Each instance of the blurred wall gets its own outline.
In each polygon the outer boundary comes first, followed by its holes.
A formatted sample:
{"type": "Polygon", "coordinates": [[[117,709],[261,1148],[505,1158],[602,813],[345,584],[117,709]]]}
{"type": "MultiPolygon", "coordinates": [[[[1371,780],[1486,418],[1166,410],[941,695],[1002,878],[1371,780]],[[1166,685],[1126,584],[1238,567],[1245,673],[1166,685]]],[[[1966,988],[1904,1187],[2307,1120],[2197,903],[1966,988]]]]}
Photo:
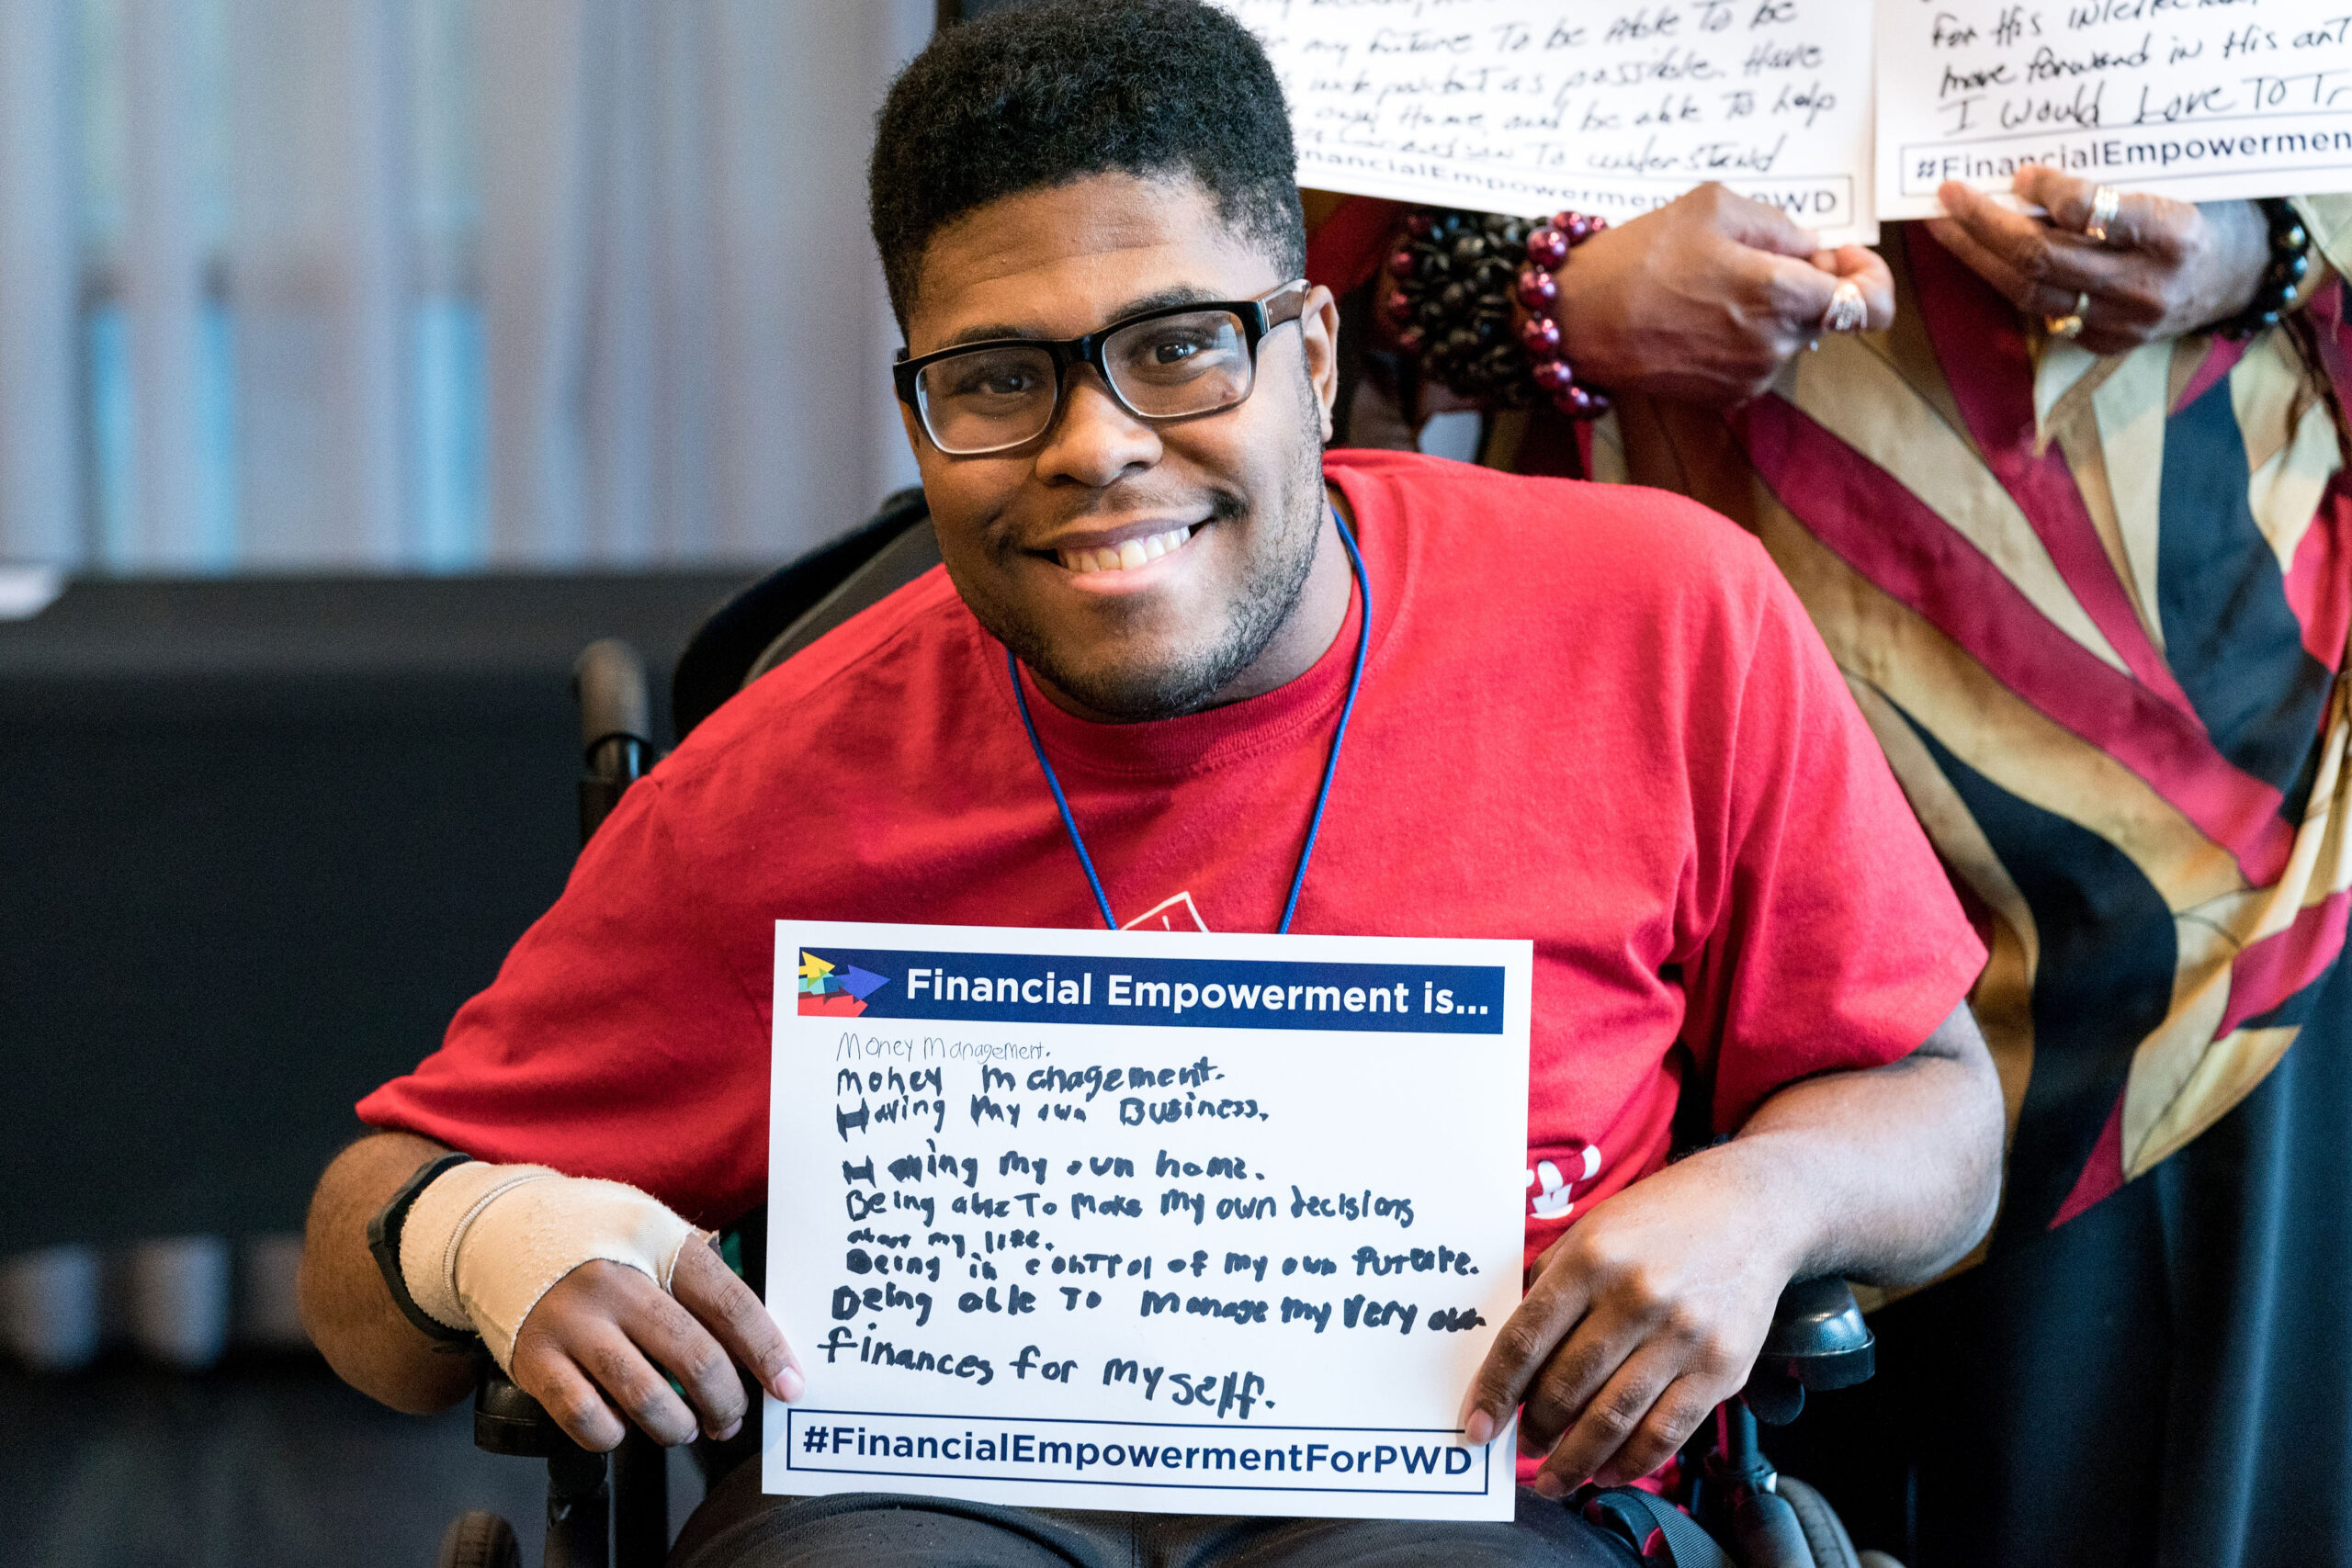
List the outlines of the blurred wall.
{"type": "Polygon", "coordinates": [[[0,0],[0,557],[109,570],[386,569],[776,560],[842,530],[911,475],[885,372],[896,343],[864,221],[864,166],[875,109],[889,75],[930,35],[929,0],[0,0]]]}

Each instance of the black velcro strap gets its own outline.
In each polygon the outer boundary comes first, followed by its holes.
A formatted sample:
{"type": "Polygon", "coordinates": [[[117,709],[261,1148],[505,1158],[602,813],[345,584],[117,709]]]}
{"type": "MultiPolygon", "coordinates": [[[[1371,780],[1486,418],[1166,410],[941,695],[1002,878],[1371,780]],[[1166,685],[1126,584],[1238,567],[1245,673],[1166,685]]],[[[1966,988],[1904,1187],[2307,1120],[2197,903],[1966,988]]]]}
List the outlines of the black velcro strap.
{"type": "Polygon", "coordinates": [[[414,1326],[443,1347],[455,1348],[479,1339],[471,1331],[445,1325],[423,1310],[412,1297],[400,1261],[401,1231],[414,1201],[433,1180],[454,1167],[470,1161],[471,1156],[453,1151],[436,1156],[419,1167],[367,1224],[368,1244],[396,1306],[414,1326]]]}
{"type": "Polygon", "coordinates": [[[1708,1533],[1685,1513],[1644,1489],[1627,1486],[1605,1489],[1589,1498],[1584,1507],[1589,1518],[1597,1514],[1636,1539],[1636,1551],[1654,1530],[1663,1537],[1668,1568],[1735,1568],[1731,1559],[1708,1533]]]}

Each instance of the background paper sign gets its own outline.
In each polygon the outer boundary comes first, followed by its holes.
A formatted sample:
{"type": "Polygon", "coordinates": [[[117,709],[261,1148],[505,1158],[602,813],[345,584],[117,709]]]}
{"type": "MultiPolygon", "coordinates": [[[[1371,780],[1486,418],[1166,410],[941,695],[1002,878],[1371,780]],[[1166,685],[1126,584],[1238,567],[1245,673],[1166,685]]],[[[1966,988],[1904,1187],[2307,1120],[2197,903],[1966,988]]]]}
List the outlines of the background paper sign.
{"type": "Polygon", "coordinates": [[[904,1492],[1035,1506],[1293,1516],[1505,1519],[1514,1508],[1514,1436],[1465,1447],[1455,1421],[1470,1378],[1520,1296],[1532,949],[1526,942],[1211,935],[778,922],[771,1130],[769,1304],[804,1361],[809,1392],[799,1405],[766,1404],[763,1485],[775,1493],[904,1492]]]}
{"type": "Polygon", "coordinates": [[[1876,237],[1871,197],[1870,39],[1866,0],[1371,0],[1339,6],[1301,0],[1219,0],[1263,39],[1287,95],[1304,186],[1531,216],[1569,208],[1623,221],[1712,179],[1779,206],[1836,243],[1876,237]]]}
{"type": "Polygon", "coordinates": [[[2195,202],[2352,189],[2352,17],[2338,0],[2064,0],[2051,5],[1996,0],[1878,0],[1878,212],[1884,219],[1938,216],[1935,188],[1947,178],[2004,194],[2025,164],[2042,164],[2080,178],[2195,202]]]}

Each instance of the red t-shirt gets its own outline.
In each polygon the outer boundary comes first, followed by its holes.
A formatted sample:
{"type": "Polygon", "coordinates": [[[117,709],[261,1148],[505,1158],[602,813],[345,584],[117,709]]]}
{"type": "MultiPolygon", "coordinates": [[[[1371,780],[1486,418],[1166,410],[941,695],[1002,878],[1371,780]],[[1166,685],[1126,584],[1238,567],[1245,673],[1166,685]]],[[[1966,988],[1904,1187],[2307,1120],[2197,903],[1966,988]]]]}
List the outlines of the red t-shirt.
{"type": "MultiPolygon", "coordinates": [[[[1374,609],[1368,667],[1294,928],[1299,931],[1532,939],[1534,975],[1527,1197],[1531,1258],[1575,1214],[1663,1162],[1679,1086],[1695,1065],[1717,1130],[1735,1130],[1774,1089],[1810,1074],[1884,1064],[1913,1050],[1963,996],[1985,955],[1820,640],[1760,547],[1727,521],[1663,492],[1523,478],[1408,455],[1340,451],[1325,466],[1354,511],[1374,609]]],[[[359,1103],[364,1121],[426,1134],[477,1155],[634,1182],[704,1224],[724,1224],[763,1201],[775,919],[1091,927],[1101,918],[1017,715],[1001,650],[937,570],[830,635],[726,705],[628,795],[582,854],[561,898],[517,943],[492,986],[459,1010],[439,1052],[359,1103]]],[[[1297,857],[1357,642],[1361,597],[1331,648],[1307,673],[1269,694],[1193,716],[1127,727],[1079,721],[1030,690],[1030,706],[1120,919],[1236,932],[1273,928],[1297,857]]]]}

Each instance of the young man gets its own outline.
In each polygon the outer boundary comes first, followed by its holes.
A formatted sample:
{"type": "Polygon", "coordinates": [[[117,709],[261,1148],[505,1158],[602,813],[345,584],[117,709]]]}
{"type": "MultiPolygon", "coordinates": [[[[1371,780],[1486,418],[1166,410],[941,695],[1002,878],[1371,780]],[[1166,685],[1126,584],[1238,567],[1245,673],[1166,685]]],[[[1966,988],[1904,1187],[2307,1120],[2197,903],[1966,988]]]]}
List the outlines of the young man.
{"type": "Polygon", "coordinates": [[[1889,1281],[1923,1280],[1964,1252],[1991,1218],[2001,1129],[1997,1085],[1962,998],[1984,957],[1818,640],[1759,548],[1710,513],[1663,494],[1510,479],[1415,458],[1323,459],[1333,389],[1334,304],[1301,278],[1304,240],[1283,100],[1262,53],[1226,15],[1199,5],[1051,1],[953,30],[908,68],[883,113],[873,169],[874,227],[909,345],[900,390],[946,564],[729,703],[627,798],[492,987],[461,1011],[441,1053],[361,1104],[375,1126],[322,1179],[304,1267],[306,1320],[343,1375],[393,1405],[422,1411],[459,1398],[469,1372],[433,1341],[471,1329],[583,1444],[611,1447],[628,1417],[667,1442],[733,1433],[748,1409],[732,1362],[788,1401],[803,1384],[775,1324],[689,1229],[739,1218],[763,1196],[771,922],[784,917],[1063,927],[1102,918],[1040,761],[1049,758],[1115,916],[1271,930],[1294,880],[1357,649],[1367,665],[1297,908],[1300,931],[1532,937],[1538,953],[1528,1163],[1589,1176],[1529,1194],[1530,1292],[1464,1399],[1474,1443],[1523,1408],[1522,1446],[1544,1460],[1508,1527],[1152,1520],[885,1499],[760,1500],[746,1470],[709,1506],[744,1512],[723,1560],[1216,1561],[1321,1562],[1386,1551],[1492,1563],[1615,1561],[1552,1499],[1588,1477],[1624,1481],[1657,1467],[1747,1374],[1784,1282],[1827,1270],[1889,1281]],[[1667,1168],[1669,1122],[1686,1092],[1727,1141],[1667,1168]]]}

